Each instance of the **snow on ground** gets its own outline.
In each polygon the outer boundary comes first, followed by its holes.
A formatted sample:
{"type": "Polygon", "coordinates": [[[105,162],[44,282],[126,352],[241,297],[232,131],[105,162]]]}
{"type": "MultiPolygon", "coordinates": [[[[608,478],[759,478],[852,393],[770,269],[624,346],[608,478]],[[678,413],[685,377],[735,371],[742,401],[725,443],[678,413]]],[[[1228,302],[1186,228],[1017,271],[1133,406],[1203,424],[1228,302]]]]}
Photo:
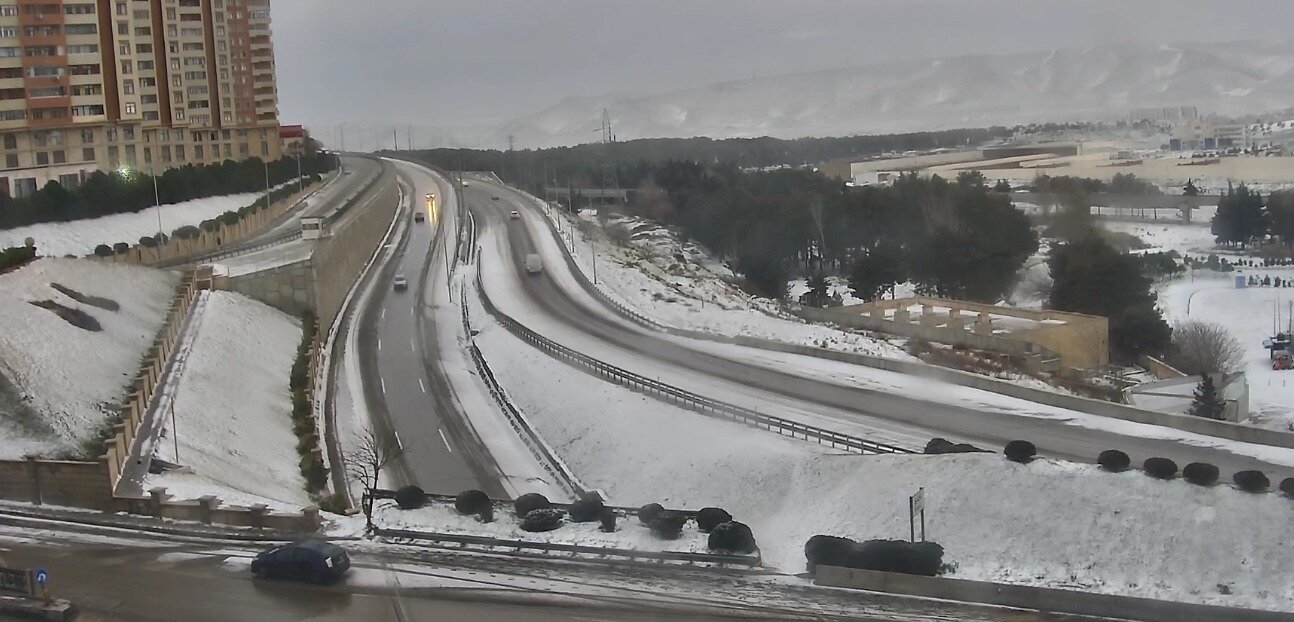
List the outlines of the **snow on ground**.
{"type": "MultiPolygon", "coordinates": [[[[657,224],[634,217],[611,217],[607,228],[626,227],[633,233],[628,247],[614,245],[600,232],[595,233],[595,244],[577,231],[575,238],[575,261],[591,279],[595,270],[600,288],[613,298],[665,325],[729,336],[752,336],[803,345],[813,345],[849,352],[906,360],[912,359],[899,345],[872,336],[805,322],[783,311],[777,301],[751,296],[734,285],[736,275],[695,243],[679,241],[671,232],[657,224]],[[590,259],[595,251],[596,263],[590,259]]],[[[569,215],[553,209],[565,229],[569,229],[569,215]]],[[[835,289],[847,289],[847,285],[837,281],[835,289]]],[[[546,226],[536,233],[551,235],[546,226]]],[[[585,222],[596,223],[596,219],[586,218],[585,222]]]]}
{"type": "MultiPolygon", "coordinates": [[[[1268,350],[1262,344],[1263,340],[1272,336],[1278,306],[1282,321],[1281,330],[1286,330],[1291,312],[1290,302],[1294,300],[1294,290],[1258,287],[1237,289],[1230,274],[1196,271],[1199,276],[1175,281],[1160,288],[1160,306],[1168,321],[1199,320],[1225,326],[1244,348],[1244,368],[1250,391],[1250,422],[1269,428],[1294,431],[1294,371],[1272,371],[1268,350]]],[[[1284,278],[1294,277],[1294,267],[1255,269],[1254,273],[1270,274],[1284,278]]]]}
{"type": "Polygon", "coordinates": [[[30,421],[16,411],[0,412],[0,457],[11,459],[35,451],[50,456],[77,455],[83,442],[92,438],[111,410],[120,402],[146,351],[163,322],[179,278],[176,273],[123,265],[111,265],[89,260],[45,258],[0,277],[0,371],[16,388],[24,405],[36,411],[37,420],[30,421]],[[90,332],[73,326],[50,311],[27,303],[46,299],[90,314],[102,325],[102,332],[90,332]],[[82,304],[53,289],[50,283],[58,283],[85,295],[109,298],[121,306],[116,312],[82,304]]]}
{"type": "Polygon", "coordinates": [[[1278,495],[1246,495],[1227,486],[1198,488],[1181,481],[1161,482],[1137,472],[1110,475],[1090,466],[1046,461],[1017,466],[994,454],[939,456],[857,456],[700,416],[605,383],[558,363],[490,324],[476,338],[513,399],[587,485],[606,490],[614,503],[629,506],[657,501],[671,507],[721,506],[752,527],[766,564],[784,572],[803,571],[803,544],[813,534],[826,533],[862,539],[907,537],[907,495],[926,488],[928,536],[943,545],[955,578],[999,581],[1218,604],[1294,610],[1294,543],[1286,535],[1294,504],[1278,495]],[[1221,595],[1218,585],[1226,585],[1232,595],[1221,595]]]}
{"type": "Polygon", "coordinates": [[[617,521],[617,531],[609,533],[602,532],[598,521],[579,523],[569,522],[569,516],[561,527],[553,531],[536,533],[522,530],[510,503],[495,508],[494,522],[483,523],[475,516],[464,516],[457,513],[450,503],[431,503],[417,510],[400,510],[393,501],[379,501],[375,509],[374,523],[384,528],[420,530],[432,530],[438,533],[475,535],[502,539],[573,544],[656,551],[707,552],[707,535],[697,529],[695,523],[688,523],[677,540],[663,540],[654,536],[636,517],[626,517],[617,521]]]}
{"type": "Polygon", "coordinates": [[[1101,226],[1110,231],[1118,233],[1127,233],[1136,236],[1151,247],[1167,250],[1176,250],[1184,255],[1203,256],[1216,252],[1213,248],[1215,244],[1211,228],[1207,221],[1203,224],[1155,223],[1111,221],[1101,221],[1101,226]]]}
{"type": "Polygon", "coordinates": [[[212,291],[197,320],[196,336],[179,382],[174,404],[175,429],[171,429],[170,413],[164,413],[167,438],[158,440],[156,457],[186,466],[193,471],[148,475],[144,489],[163,485],[178,500],[214,495],[229,504],[265,503],[277,509],[296,511],[310,503],[299,469],[292,426],[289,375],[302,334],[300,321],[260,302],[232,292],[212,291]],[[173,440],[178,430],[179,456],[175,456],[173,440]]]}
{"type": "MultiPolygon", "coordinates": [[[[58,223],[44,223],[0,231],[0,247],[21,246],[26,237],[33,237],[40,253],[45,256],[88,255],[100,244],[112,245],[119,242],[134,244],[142,237],[156,234],[158,227],[157,207],[149,207],[138,212],[116,214],[97,218],[58,223]]],[[[264,193],[242,193],[198,199],[161,206],[161,227],[167,234],[185,225],[195,225],[229,211],[236,211],[254,202],[264,193]]]]}

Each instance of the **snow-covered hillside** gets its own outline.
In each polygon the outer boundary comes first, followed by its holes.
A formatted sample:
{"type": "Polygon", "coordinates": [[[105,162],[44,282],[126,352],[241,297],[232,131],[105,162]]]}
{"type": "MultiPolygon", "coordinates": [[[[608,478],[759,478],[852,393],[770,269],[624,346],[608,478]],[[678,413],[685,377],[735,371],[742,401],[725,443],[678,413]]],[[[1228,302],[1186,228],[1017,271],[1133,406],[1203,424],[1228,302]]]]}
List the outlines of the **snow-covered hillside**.
{"type": "Polygon", "coordinates": [[[994,56],[968,56],[861,65],[848,68],[726,82],[687,90],[643,96],[610,95],[567,99],[548,109],[460,137],[489,145],[505,144],[511,134],[519,146],[538,147],[591,142],[601,126],[601,109],[609,109],[617,139],[704,136],[719,138],[769,135],[784,138],[900,132],[1078,118],[1104,118],[1141,107],[1197,105],[1204,113],[1239,114],[1284,109],[1294,100],[1294,47],[1289,40],[1215,43],[1107,46],[994,56]]]}
{"type": "Polygon", "coordinates": [[[196,335],[181,375],[174,400],[175,420],[179,435],[179,457],[175,456],[173,438],[158,442],[158,457],[188,467],[192,472],[149,475],[144,489],[162,485],[179,499],[191,499],[211,493],[227,503],[265,503],[294,511],[309,503],[294,448],[297,439],[292,430],[289,374],[301,336],[300,321],[260,302],[232,292],[212,291],[196,316],[196,335]]]}
{"type": "Polygon", "coordinates": [[[0,277],[0,372],[15,388],[22,406],[5,408],[13,394],[0,404],[0,458],[13,459],[31,451],[53,457],[77,453],[85,440],[90,439],[122,397],[146,351],[163,322],[178,279],[178,274],[134,266],[102,264],[94,260],[41,259],[0,277]],[[97,333],[76,327],[48,310],[28,303],[47,300],[90,314],[103,328],[97,333]],[[108,298],[121,308],[113,311],[79,303],[50,286],[54,282],[84,295],[108,298]]]}
{"type": "Polygon", "coordinates": [[[858,538],[907,538],[907,496],[925,487],[928,536],[944,546],[955,577],[1248,607],[1294,610],[1294,564],[1285,527],[1294,516],[1294,504],[1277,494],[1251,495],[1225,485],[1203,488],[1180,481],[1156,481],[1137,471],[1111,475],[1089,465],[1042,460],[1026,466],[1008,462],[999,454],[859,456],[698,415],[615,386],[557,362],[490,323],[475,337],[512,399],[586,485],[606,491],[614,503],[632,506],[656,501],[672,507],[721,506],[752,527],[767,566],[790,573],[804,571],[803,544],[812,534],[825,533],[858,538]]]}

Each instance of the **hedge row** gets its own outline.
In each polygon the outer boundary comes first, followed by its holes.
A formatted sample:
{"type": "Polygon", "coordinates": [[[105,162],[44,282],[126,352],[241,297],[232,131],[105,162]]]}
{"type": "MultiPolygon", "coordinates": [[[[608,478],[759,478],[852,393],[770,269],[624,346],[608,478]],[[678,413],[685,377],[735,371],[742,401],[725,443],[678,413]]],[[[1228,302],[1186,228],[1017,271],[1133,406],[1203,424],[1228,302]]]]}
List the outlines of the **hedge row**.
{"type": "MultiPolygon", "coordinates": [[[[1219,482],[1220,472],[1218,467],[1208,463],[1196,462],[1188,464],[1180,470],[1182,478],[1195,485],[1212,486],[1219,482]]],[[[1233,474],[1232,483],[1241,490],[1253,493],[1268,492],[1272,483],[1263,472],[1255,470],[1244,470],[1233,474]]],[[[1142,469],[1148,476],[1163,480],[1175,479],[1179,472],[1179,467],[1173,460],[1161,457],[1150,457],[1143,462],[1142,469]]],[[[1131,467],[1131,460],[1127,454],[1118,450],[1105,450],[1098,455],[1097,464],[1104,470],[1111,472],[1122,472],[1131,467]]],[[[1017,440],[1007,444],[1003,452],[1008,459],[1016,462],[1027,463],[1036,456],[1036,447],[1027,441],[1017,440]]],[[[1286,478],[1279,485],[1279,490],[1294,499],[1294,478],[1286,478]]]]}
{"type": "Polygon", "coordinates": [[[319,447],[319,433],[308,393],[309,360],[317,329],[314,316],[308,312],[302,316],[303,335],[298,350],[297,357],[290,372],[289,385],[292,397],[292,408],[291,417],[293,425],[293,431],[297,438],[296,450],[299,457],[299,467],[308,492],[315,493],[326,488],[327,480],[327,470],[321,457],[313,451],[319,447]]]}
{"type": "Polygon", "coordinates": [[[943,546],[933,542],[910,542],[898,540],[869,540],[860,543],[848,538],[825,535],[814,535],[804,546],[807,570],[815,574],[817,566],[824,565],[927,576],[936,576],[942,568],[943,546]]]}
{"type": "MultiPolygon", "coordinates": [[[[0,230],[44,222],[64,222],[128,212],[136,212],[154,205],[156,200],[168,204],[206,197],[246,192],[263,191],[266,186],[266,164],[257,157],[238,162],[230,161],[208,165],[187,165],[168,169],[157,177],[155,194],[153,178],[144,171],[95,171],[76,189],[65,188],[56,181],[51,181],[28,198],[16,198],[0,194],[0,230]]],[[[330,154],[313,154],[302,157],[300,170],[305,176],[320,174],[336,168],[338,159],[330,154]]],[[[298,171],[296,159],[286,157],[268,163],[270,185],[277,185],[295,178],[298,171]]]]}
{"type": "MultiPolygon", "coordinates": [[[[297,192],[296,184],[272,190],[268,202],[263,195],[252,203],[235,211],[227,211],[220,215],[203,221],[197,225],[186,225],[175,229],[168,235],[163,233],[159,236],[144,236],[138,239],[138,245],[150,249],[167,244],[170,239],[189,240],[197,239],[202,231],[213,232],[219,229],[221,225],[233,226],[250,216],[267,208],[271,204],[297,192]]],[[[94,256],[105,257],[128,252],[132,246],[129,242],[119,242],[112,245],[100,244],[95,247],[94,256]]],[[[321,177],[316,174],[308,177],[307,184],[320,182],[321,177]]]]}
{"type": "MultiPolygon", "coordinates": [[[[565,510],[552,507],[552,503],[541,493],[527,493],[513,500],[513,513],[520,521],[520,529],[531,532],[544,532],[558,529],[568,521],[577,523],[600,522],[602,532],[615,532],[619,511],[607,506],[597,494],[584,494],[565,510]]],[[[697,512],[696,521],[699,530],[708,534],[708,548],[715,551],[748,554],[758,550],[753,534],[747,525],[733,520],[732,514],[720,508],[706,507],[697,512]]],[[[688,521],[687,515],[665,510],[659,503],[642,506],[636,516],[657,537],[663,539],[677,539],[688,521]]],[[[466,490],[455,496],[455,511],[464,516],[476,515],[484,522],[493,521],[493,503],[482,490],[466,490]]],[[[404,510],[422,508],[426,498],[423,490],[415,486],[407,486],[396,491],[395,498],[398,507],[404,510]]]]}
{"type": "Polygon", "coordinates": [[[0,273],[6,272],[21,266],[35,259],[36,255],[36,250],[34,246],[30,247],[26,246],[18,246],[0,250],[0,273]]]}

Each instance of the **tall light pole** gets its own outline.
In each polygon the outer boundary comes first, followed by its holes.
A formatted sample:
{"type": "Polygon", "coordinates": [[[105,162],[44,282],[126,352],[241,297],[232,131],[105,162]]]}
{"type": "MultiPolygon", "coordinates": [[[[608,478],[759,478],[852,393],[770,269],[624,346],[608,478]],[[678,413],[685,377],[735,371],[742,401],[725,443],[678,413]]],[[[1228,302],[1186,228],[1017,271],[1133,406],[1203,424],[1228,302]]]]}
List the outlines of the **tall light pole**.
{"type": "Polygon", "coordinates": [[[263,160],[265,175],[265,209],[268,210],[271,202],[270,195],[270,184],[268,164],[268,160],[263,160]]]}
{"type": "Polygon", "coordinates": [[[298,191],[299,193],[303,191],[303,181],[301,157],[304,149],[304,144],[298,149],[296,155],[298,178],[298,191]]]}

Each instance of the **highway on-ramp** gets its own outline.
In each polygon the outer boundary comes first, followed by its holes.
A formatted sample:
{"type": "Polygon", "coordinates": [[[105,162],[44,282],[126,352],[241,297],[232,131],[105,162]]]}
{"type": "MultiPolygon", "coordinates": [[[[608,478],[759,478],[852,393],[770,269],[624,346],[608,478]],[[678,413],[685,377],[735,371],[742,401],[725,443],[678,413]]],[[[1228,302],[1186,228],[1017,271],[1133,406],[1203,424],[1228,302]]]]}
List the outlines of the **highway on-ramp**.
{"type": "MultiPolygon", "coordinates": [[[[1256,468],[1280,479],[1294,474],[1294,467],[1231,452],[1221,443],[1217,446],[1186,445],[1171,438],[1179,433],[1159,427],[1165,438],[1140,436],[1137,432],[1155,428],[1111,419],[1109,429],[1094,429],[1071,425],[1062,420],[923,400],[916,396],[846,386],[791,370],[779,370],[705,350],[707,343],[662,335],[610,316],[610,310],[590,308],[589,297],[577,300],[554,279],[553,272],[567,269],[566,265],[547,257],[544,273],[527,277],[522,270],[523,256],[536,251],[535,230],[547,235],[546,225],[530,226],[507,215],[514,210],[540,224],[545,217],[531,200],[508,187],[476,177],[465,190],[466,201],[482,226],[502,231],[500,248],[483,250],[503,254],[514,271],[509,287],[520,287],[530,304],[527,309],[544,314],[543,323],[530,316],[515,318],[541,333],[559,331],[545,336],[563,343],[563,335],[581,337],[567,344],[605,361],[717,399],[734,395],[766,405],[760,411],[775,415],[783,408],[812,413],[844,423],[872,427],[884,440],[907,439],[909,446],[918,450],[932,435],[965,441],[996,450],[1012,439],[1026,439],[1036,444],[1043,455],[1091,463],[1102,450],[1119,449],[1129,454],[1136,463],[1153,456],[1169,457],[1180,465],[1200,461],[1216,464],[1224,473],[1256,468]],[[586,350],[592,342],[597,351],[586,350]]],[[[1280,448],[1253,446],[1260,455],[1279,454],[1280,448]]],[[[1031,403],[1020,401],[1021,408],[1031,408],[1031,403]]]]}

